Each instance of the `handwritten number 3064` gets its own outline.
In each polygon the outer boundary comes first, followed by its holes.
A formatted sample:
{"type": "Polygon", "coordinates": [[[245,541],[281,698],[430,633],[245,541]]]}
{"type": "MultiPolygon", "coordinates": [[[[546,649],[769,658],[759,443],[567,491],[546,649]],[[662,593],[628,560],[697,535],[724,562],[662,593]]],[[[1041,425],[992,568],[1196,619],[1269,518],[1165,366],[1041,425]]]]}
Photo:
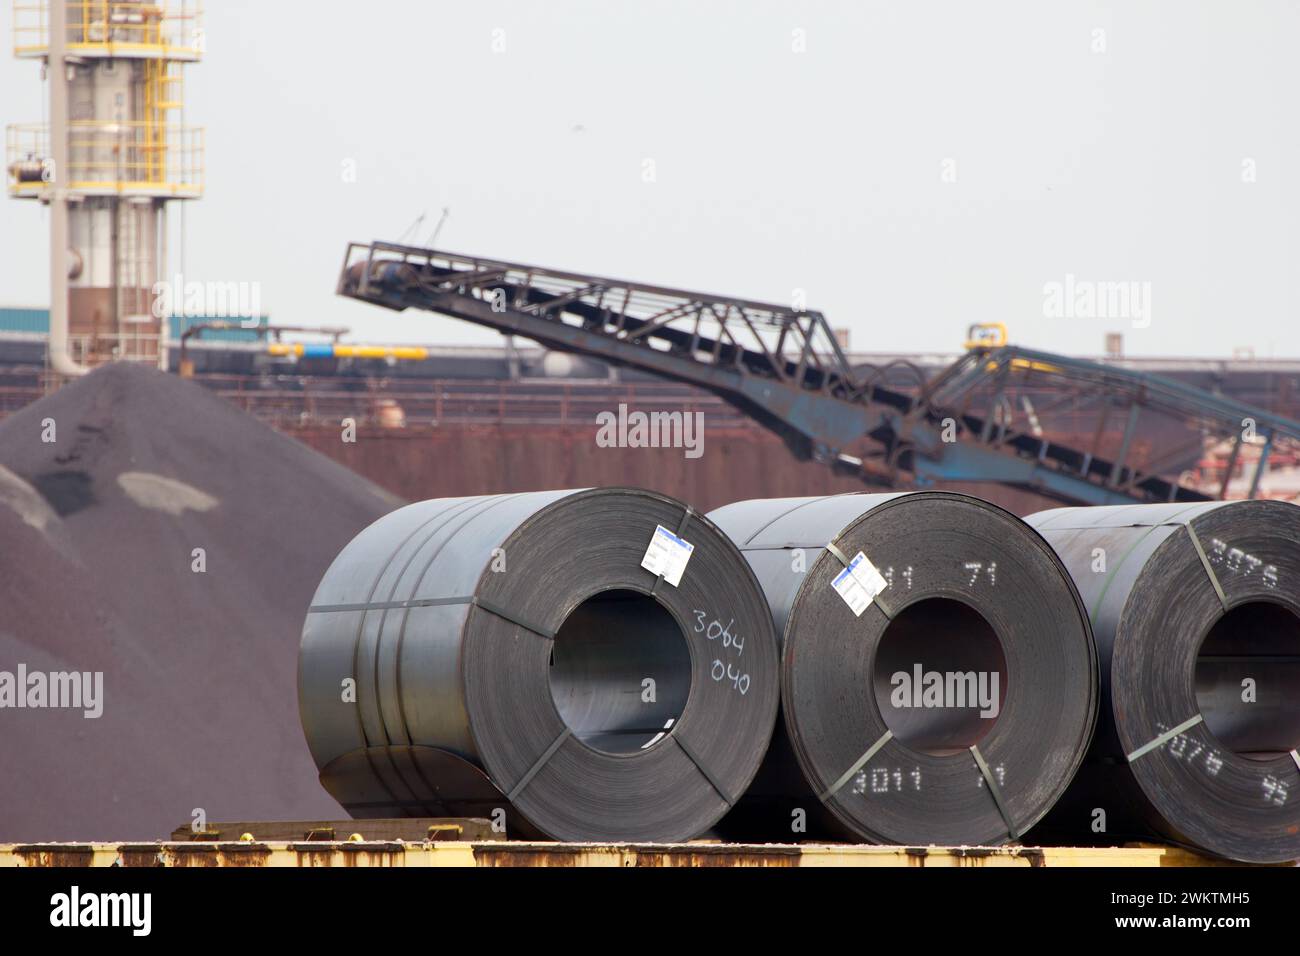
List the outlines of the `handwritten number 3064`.
{"type": "Polygon", "coordinates": [[[706,611],[696,610],[697,625],[694,633],[704,633],[707,639],[711,641],[722,639],[722,647],[734,649],[738,656],[743,655],[744,641],[740,635],[732,634],[730,629],[734,624],[733,618],[724,626],[717,618],[706,623],[707,615],[706,611]]]}

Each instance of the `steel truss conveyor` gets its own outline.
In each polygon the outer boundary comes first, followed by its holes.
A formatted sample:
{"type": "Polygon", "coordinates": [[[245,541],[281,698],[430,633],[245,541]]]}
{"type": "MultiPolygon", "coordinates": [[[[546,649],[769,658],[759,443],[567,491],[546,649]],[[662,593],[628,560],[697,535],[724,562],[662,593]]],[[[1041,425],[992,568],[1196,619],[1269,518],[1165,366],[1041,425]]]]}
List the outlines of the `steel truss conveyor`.
{"type": "Polygon", "coordinates": [[[614,365],[643,370],[714,392],[781,436],[797,457],[822,461],[878,486],[927,485],[942,481],[996,481],[1072,503],[1092,504],[1207,500],[1214,497],[1184,486],[1163,471],[1216,438],[1235,442],[1228,468],[1230,476],[1248,428],[1266,439],[1249,490],[1253,498],[1274,444],[1300,440],[1300,423],[1162,377],[1011,346],[973,349],[930,380],[914,370],[914,385],[905,382],[906,362],[865,370],[851,366],[822,313],[386,242],[349,244],[336,292],[394,310],[422,308],[530,339],[550,348],[592,356],[614,365]],[[1044,435],[1037,421],[1049,409],[1011,400],[1025,390],[1050,391],[1049,406],[1084,410],[1097,419],[1097,441],[1092,452],[1065,446],[1044,435]],[[1159,415],[1182,422],[1191,440],[1181,448],[1139,461],[1133,446],[1144,416],[1159,415]],[[1108,423],[1122,422],[1122,439],[1109,458],[1098,453],[1108,423]]]}

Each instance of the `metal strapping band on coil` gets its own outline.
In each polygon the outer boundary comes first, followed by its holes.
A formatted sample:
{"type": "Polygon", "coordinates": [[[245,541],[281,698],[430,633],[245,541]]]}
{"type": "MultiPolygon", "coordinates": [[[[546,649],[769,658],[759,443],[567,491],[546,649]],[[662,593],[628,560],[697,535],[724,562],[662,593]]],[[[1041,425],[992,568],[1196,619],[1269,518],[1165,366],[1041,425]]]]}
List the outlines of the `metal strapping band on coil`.
{"type": "Polygon", "coordinates": [[[987,763],[976,745],[971,745],[970,751],[1001,817],[1006,825],[1011,839],[1016,841],[1020,836],[1020,832],[1010,815],[1005,804],[999,785],[987,763]]]}
{"type": "MultiPolygon", "coordinates": [[[[690,506],[685,506],[683,514],[680,522],[675,533],[677,538],[682,538],[688,525],[690,519],[694,511],[690,506]]],[[[663,580],[663,574],[658,574],[654,583],[651,588],[651,595],[657,593],[659,587],[663,580]]]]}
{"type": "Polygon", "coordinates": [[[1203,721],[1203,715],[1199,714],[1186,720],[1169,730],[1157,736],[1147,743],[1126,755],[1126,760],[1130,763],[1150,752],[1195,726],[1203,721]]]}
{"type": "Polygon", "coordinates": [[[834,783],[819,795],[819,799],[824,802],[829,800],[863,768],[871,759],[893,736],[892,731],[886,730],[834,783]]]}
{"type": "MultiPolygon", "coordinates": [[[[844,569],[851,569],[852,559],[848,558],[842,550],[833,542],[830,542],[825,545],[825,549],[834,557],[838,560],[844,569]]],[[[893,615],[889,610],[885,601],[882,600],[882,595],[878,594],[873,597],[872,602],[885,617],[892,619],[893,615]]]]}

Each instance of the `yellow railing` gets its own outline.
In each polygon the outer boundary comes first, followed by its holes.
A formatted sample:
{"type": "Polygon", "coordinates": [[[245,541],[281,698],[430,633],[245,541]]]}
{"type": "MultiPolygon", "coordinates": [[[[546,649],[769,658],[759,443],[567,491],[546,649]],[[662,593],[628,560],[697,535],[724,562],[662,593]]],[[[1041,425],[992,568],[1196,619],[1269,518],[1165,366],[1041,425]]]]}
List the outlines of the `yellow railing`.
{"type": "MultiPolygon", "coordinates": [[[[201,127],[161,126],[145,121],[119,122],[82,120],[69,123],[69,170],[59,178],[73,193],[198,197],[204,188],[204,131],[201,127]]],[[[6,166],[10,194],[23,196],[40,195],[54,174],[49,168],[48,127],[42,124],[10,125],[7,130],[6,166]]]]}
{"type": "MultiPolygon", "coordinates": [[[[68,8],[68,51],[74,54],[127,57],[134,55],[165,58],[196,59],[203,55],[205,45],[202,23],[202,8],[199,2],[145,2],[141,0],[65,0],[68,8]]],[[[17,56],[40,56],[47,52],[49,40],[49,0],[13,0],[14,50],[17,56]]]]}

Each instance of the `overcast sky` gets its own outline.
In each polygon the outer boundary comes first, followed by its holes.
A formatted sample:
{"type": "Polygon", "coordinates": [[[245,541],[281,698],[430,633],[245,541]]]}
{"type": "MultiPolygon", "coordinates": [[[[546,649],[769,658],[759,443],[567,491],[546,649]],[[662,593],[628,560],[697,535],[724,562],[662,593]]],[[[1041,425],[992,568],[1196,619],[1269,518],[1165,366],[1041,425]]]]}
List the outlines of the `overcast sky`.
{"type": "MultiPolygon", "coordinates": [[[[188,122],[207,127],[207,195],[187,208],[186,278],[257,283],[275,323],[344,325],[368,341],[498,342],[496,335],[432,313],[394,314],[332,295],[346,241],[399,238],[423,211],[422,239],[449,206],[440,248],[787,304],[797,288],[835,325],[850,328],[854,350],[956,351],[972,322],[1006,321],[1015,343],[1080,354],[1100,354],[1106,331],[1123,331],[1128,354],[1224,355],[1249,347],[1259,356],[1300,356],[1300,188],[1300,5],[1293,2],[804,2],[500,2],[209,0],[206,60],[187,69],[188,122]],[[1077,282],[1135,282],[1142,313],[1116,318],[1047,315],[1045,286],[1077,282]]],[[[47,215],[35,202],[0,201],[0,304],[48,304],[47,215]]],[[[39,121],[43,91],[35,62],[0,59],[0,121],[39,121]]],[[[12,14],[6,4],[4,50],[12,48],[12,14]]]]}

